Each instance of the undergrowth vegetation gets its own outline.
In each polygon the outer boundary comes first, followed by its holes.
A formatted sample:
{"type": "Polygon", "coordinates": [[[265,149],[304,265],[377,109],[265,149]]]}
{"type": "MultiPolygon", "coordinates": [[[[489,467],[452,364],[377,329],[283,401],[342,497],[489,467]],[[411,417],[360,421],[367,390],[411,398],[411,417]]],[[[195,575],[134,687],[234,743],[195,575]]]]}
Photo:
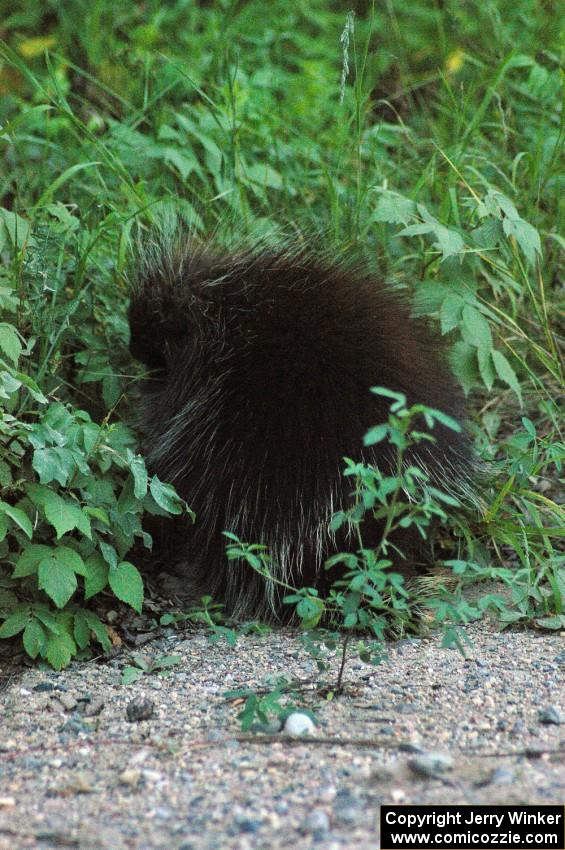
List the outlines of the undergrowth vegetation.
{"type": "MultiPolygon", "coordinates": [[[[250,2],[176,0],[171,4],[71,0],[64,4],[25,0],[0,22],[0,479],[0,639],[21,637],[26,653],[59,668],[99,646],[110,648],[104,600],[113,596],[140,612],[144,592],[134,553],[152,544],[144,520],[190,510],[168,484],[148,474],[131,424],[136,382],[144,379],[128,357],[126,268],[131,240],[166,215],[204,235],[235,219],[242,234],[262,236],[277,225],[297,234],[323,230],[328,245],[354,245],[390,283],[409,290],[416,314],[429,316],[451,340],[452,366],[469,397],[470,425],[479,454],[491,470],[479,513],[454,524],[457,550],[449,560],[453,596],[425,600],[428,620],[454,622],[494,607],[502,620],[550,629],[565,628],[564,510],[560,480],[564,456],[562,330],[564,85],[560,51],[558,4],[519,0],[429,3],[422,0],[393,1],[377,8],[359,0],[354,9],[329,0],[250,2]],[[468,581],[494,577],[509,586],[508,595],[488,594],[472,609],[456,594],[468,581]]],[[[305,626],[315,630],[327,613],[357,641],[359,626],[381,638],[386,616],[402,631],[411,627],[410,596],[402,582],[382,571],[385,549],[339,555],[327,566],[338,579],[328,601],[306,588],[289,589],[288,598],[305,626]],[[333,561],[346,565],[339,577],[333,561]]],[[[390,510],[391,523],[402,520],[394,493],[409,494],[422,483],[399,476],[386,483],[351,458],[346,466],[364,510],[390,510]]],[[[257,541],[227,540],[228,555],[268,571],[268,556],[257,541]]],[[[447,495],[429,491],[416,510],[400,500],[426,536],[427,518],[442,511],[447,495]]],[[[388,423],[367,439],[397,439],[412,416],[397,397],[388,423]]],[[[222,629],[213,600],[189,617],[222,629]]],[[[356,650],[367,660],[371,650],[360,642],[356,650]]],[[[331,649],[337,640],[333,631],[323,637],[331,649]]]]}

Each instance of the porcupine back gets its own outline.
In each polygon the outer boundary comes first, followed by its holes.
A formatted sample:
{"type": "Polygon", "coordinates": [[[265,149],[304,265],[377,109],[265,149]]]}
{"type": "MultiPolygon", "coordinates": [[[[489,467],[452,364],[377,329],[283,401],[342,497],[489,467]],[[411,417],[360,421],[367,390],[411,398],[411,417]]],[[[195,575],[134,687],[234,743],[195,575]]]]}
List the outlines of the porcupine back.
{"type": "MultiPolygon", "coordinates": [[[[386,443],[363,449],[362,438],[369,428],[387,419],[389,402],[369,392],[376,384],[405,394],[409,403],[422,402],[461,420],[463,405],[438,336],[423,321],[411,318],[409,306],[397,293],[360,265],[320,256],[313,250],[288,248],[220,251],[182,237],[146,246],[139,256],[129,313],[132,355],[153,370],[151,379],[144,383],[142,421],[149,469],[173,484],[197,514],[195,526],[186,522],[173,536],[174,557],[186,570],[188,582],[226,603],[227,610],[236,615],[270,615],[281,609],[278,589],[248,568],[226,561],[224,530],[235,532],[242,541],[265,543],[271,553],[274,576],[299,587],[320,584],[324,579],[323,560],[338,549],[328,528],[333,512],[347,505],[352,480],[342,477],[343,457],[362,458],[389,472],[393,456],[386,443]]],[[[436,483],[465,481],[473,464],[465,435],[436,425],[434,443],[414,450],[436,483]]]]}

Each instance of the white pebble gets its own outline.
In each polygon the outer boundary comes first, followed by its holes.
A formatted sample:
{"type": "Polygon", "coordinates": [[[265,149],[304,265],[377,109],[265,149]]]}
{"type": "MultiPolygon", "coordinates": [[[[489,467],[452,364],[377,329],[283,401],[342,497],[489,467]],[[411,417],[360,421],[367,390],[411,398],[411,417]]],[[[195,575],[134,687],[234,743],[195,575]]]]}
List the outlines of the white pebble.
{"type": "Polygon", "coordinates": [[[287,717],[284,727],[284,732],[288,735],[296,737],[313,734],[315,728],[314,724],[308,715],[298,712],[294,712],[287,717]]]}

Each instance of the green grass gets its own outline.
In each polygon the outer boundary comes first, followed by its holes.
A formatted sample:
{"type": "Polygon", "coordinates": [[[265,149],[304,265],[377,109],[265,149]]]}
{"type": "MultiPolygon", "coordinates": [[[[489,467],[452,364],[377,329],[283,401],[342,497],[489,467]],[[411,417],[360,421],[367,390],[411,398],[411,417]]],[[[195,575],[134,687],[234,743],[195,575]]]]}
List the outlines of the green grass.
{"type": "Polygon", "coordinates": [[[0,24],[0,279],[0,342],[3,415],[0,433],[1,532],[0,612],[6,619],[0,638],[22,633],[27,651],[60,666],[90,643],[77,587],[91,596],[109,586],[118,597],[139,608],[139,593],[117,576],[135,542],[143,539],[144,513],[183,509],[161,483],[149,482],[127,422],[136,371],[127,353],[125,270],[131,237],[168,214],[204,234],[235,220],[243,233],[262,234],[278,224],[288,230],[324,232],[329,245],[355,245],[389,280],[410,290],[417,313],[433,316],[452,340],[453,365],[470,398],[470,419],[480,454],[498,470],[480,521],[459,529],[467,548],[456,568],[463,581],[499,568],[512,586],[513,604],[503,618],[558,629],[565,625],[564,519],[558,482],[564,453],[560,405],[564,391],[562,343],[564,216],[562,22],[558,4],[531,0],[439,2],[392,0],[375,8],[358,0],[352,17],[347,6],[325,0],[257,2],[95,2],[17,3],[0,24]],[[82,559],[50,585],[41,584],[41,558],[20,560],[35,545],[52,552],[69,547],[82,559]],[[54,524],[50,493],[66,504],[67,523],[54,524]]]}

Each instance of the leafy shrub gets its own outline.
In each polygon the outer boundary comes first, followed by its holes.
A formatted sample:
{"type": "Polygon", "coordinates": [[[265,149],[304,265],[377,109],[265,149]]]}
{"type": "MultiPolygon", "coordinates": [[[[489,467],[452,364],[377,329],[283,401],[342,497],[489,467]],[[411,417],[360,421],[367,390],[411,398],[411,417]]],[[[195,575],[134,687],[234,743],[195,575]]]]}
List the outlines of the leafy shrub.
{"type": "MultiPolygon", "coordinates": [[[[10,287],[1,291],[5,314],[31,332],[27,338],[13,322],[0,323],[0,396],[3,400],[0,423],[0,550],[3,565],[0,569],[0,639],[21,635],[25,651],[33,658],[42,658],[58,670],[87,649],[94,638],[106,651],[111,647],[107,632],[89,601],[105,590],[140,612],[143,600],[143,583],[138,570],[126,557],[137,541],[149,548],[152,540],[142,526],[143,514],[181,514],[186,508],[171,486],[148,474],[133,433],[122,421],[110,422],[109,415],[98,425],[86,410],[58,400],[57,377],[64,380],[68,359],[85,366],[91,353],[86,347],[69,358],[65,351],[66,321],[52,315],[58,310],[54,296],[48,308],[40,312],[36,303],[36,288],[31,284],[18,294],[10,287]]],[[[22,238],[30,238],[24,221],[4,213],[4,224],[14,238],[13,247],[16,252],[22,238]]],[[[77,297],[59,309],[67,321],[70,312],[79,313],[80,301],[77,297]]],[[[104,380],[111,376],[107,355],[101,377],[103,396],[110,391],[104,380]]],[[[88,383],[89,375],[83,370],[78,384],[88,383]]]]}

